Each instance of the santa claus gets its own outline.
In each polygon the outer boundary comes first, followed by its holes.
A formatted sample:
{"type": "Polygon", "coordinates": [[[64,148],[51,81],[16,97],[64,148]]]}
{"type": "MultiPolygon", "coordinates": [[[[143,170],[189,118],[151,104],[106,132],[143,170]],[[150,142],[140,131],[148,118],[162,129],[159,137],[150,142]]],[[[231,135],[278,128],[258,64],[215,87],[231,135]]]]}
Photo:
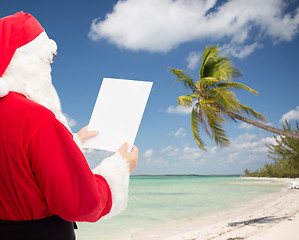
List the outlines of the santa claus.
{"type": "Polygon", "coordinates": [[[55,42],[49,38],[40,24],[31,14],[19,12],[13,15],[0,19],[0,167],[0,236],[1,240],[10,239],[61,239],[66,240],[75,238],[73,221],[83,221],[94,222],[105,216],[107,218],[113,216],[126,208],[128,193],[129,175],[137,165],[138,149],[134,146],[131,152],[127,152],[126,143],[112,156],[102,161],[100,165],[91,171],[80,148],[85,140],[98,134],[94,132],[87,132],[85,127],[74,137],[61,110],[59,98],[51,81],[51,64],[56,55],[57,46],[55,42]]]}

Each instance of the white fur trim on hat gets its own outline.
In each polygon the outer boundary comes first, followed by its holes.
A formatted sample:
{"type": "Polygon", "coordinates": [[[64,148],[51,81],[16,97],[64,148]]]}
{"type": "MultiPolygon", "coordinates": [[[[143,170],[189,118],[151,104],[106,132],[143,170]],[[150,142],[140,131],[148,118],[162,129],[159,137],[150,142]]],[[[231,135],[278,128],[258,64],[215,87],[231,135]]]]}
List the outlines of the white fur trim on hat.
{"type": "Polygon", "coordinates": [[[93,173],[103,176],[106,180],[110,188],[112,196],[112,207],[109,213],[101,219],[108,219],[118,214],[127,208],[127,204],[128,198],[129,176],[130,174],[129,165],[125,159],[121,156],[122,155],[118,152],[111,156],[105,159],[94,169],[93,168],[93,173]]]}
{"type": "Polygon", "coordinates": [[[15,55],[37,55],[39,56],[41,60],[46,62],[50,60],[51,59],[53,54],[57,54],[57,45],[55,41],[49,38],[45,31],[42,32],[42,33],[33,40],[25,45],[17,49],[15,55]]]}
{"type": "Polygon", "coordinates": [[[50,64],[52,60],[53,54],[56,54],[57,46],[55,42],[49,38],[45,32],[43,32],[33,40],[25,45],[17,49],[10,63],[2,76],[2,84],[4,81],[7,87],[0,88],[0,91],[3,95],[8,94],[6,90],[20,93],[33,101],[44,106],[53,112],[58,120],[62,123],[70,130],[70,128],[65,117],[62,112],[59,97],[52,83],[51,74],[51,68],[50,64]]]}
{"type": "MultiPolygon", "coordinates": [[[[22,94],[27,97],[32,98],[30,95],[30,89],[34,88],[36,84],[44,84],[36,81],[36,76],[29,75],[29,72],[36,71],[34,72],[42,74],[46,71],[50,73],[51,68],[49,62],[52,58],[53,54],[56,54],[57,46],[53,40],[49,39],[46,33],[42,32],[39,36],[27,44],[17,49],[11,61],[6,70],[0,79],[0,97],[7,95],[9,91],[14,91],[22,94]],[[45,62],[46,65],[49,65],[46,70],[41,68],[34,62],[36,58],[41,62],[45,62]]],[[[50,86],[45,86],[46,91],[50,86]]],[[[47,94],[45,91],[42,96],[47,94]]],[[[50,82],[48,85],[52,85],[50,82]]],[[[40,87],[38,87],[39,92],[40,87]]]]}
{"type": "Polygon", "coordinates": [[[8,93],[9,92],[7,83],[5,82],[3,78],[0,78],[0,98],[6,96],[8,93]]]}

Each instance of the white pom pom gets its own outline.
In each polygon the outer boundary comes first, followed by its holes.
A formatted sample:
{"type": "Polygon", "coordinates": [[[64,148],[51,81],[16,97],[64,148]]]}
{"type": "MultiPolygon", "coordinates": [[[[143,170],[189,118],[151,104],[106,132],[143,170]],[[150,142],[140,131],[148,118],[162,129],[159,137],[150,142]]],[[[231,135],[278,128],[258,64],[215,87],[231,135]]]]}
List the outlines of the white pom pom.
{"type": "Polygon", "coordinates": [[[0,97],[3,97],[7,95],[9,91],[8,89],[8,85],[6,83],[3,79],[4,78],[0,78],[0,97]]]}

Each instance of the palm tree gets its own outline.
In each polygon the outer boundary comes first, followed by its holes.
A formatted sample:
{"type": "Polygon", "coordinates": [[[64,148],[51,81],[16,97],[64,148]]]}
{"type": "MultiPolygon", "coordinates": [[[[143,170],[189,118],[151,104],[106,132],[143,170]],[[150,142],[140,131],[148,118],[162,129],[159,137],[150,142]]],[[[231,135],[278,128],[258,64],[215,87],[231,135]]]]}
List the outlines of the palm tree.
{"type": "Polygon", "coordinates": [[[218,46],[207,46],[202,57],[202,62],[199,73],[199,81],[194,81],[192,77],[183,70],[178,70],[173,68],[169,68],[171,73],[175,75],[178,82],[182,82],[186,88],[191,90],[191,94],[181,96],[177,98],[178,104],[182,106],[192,108],[191,117],[191,129],[195,140],[199,148],[206,150],[205,145],[200,136],[200,127],[202,127],[210,138],[218,145],[226,145],[230,143],[222,124],[228,120],[232,120],[236,122],[239,120],[263,129],[274,133],[299,140],[299,135],[295,133],[278,129],[262,123],[267,121],[264,116],[251,108],[240,103],[233,90],[245,90],[256,95],[257,91],[243,84],[231,80],[242,76],[239,70],[234,67],[230,59],[224,56],[220,56],[218,46]],[[259,121],[253,120],[247,117],[253,117],[259,121]]]}

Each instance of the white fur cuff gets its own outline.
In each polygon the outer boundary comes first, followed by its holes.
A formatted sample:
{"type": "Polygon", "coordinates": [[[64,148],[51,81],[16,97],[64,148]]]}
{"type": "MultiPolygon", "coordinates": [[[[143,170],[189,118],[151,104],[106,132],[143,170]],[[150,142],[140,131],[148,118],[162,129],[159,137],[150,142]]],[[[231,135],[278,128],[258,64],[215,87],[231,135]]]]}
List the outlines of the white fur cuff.
{"type": "Polygon", "coordinates": [[[126,160],[127,159],[122,158],[121,154],[117,152],[112,156],[105,159],[94,169],[93,168],[93,173],[101,175],[105,178],[110,188],[112,196],[112,207],[109,213],[101,219],[106,219],[110,218],[115,215],[116,215],[126,209],[128,198],[129,176],[130,174],[129,165],[126,160]]]}
{"type": "Polygon", "coordinates": [[[0,97],[3,97],[7,95],[9,91],[8,88],[7,84],[4,80],[4,79],[0,77],[0,97]]]}
{"type": "Polygon", "coordinates": [[[83,144],[79,136],[77,135],[79,134],[73,134],[73,139],[82,152],[84,153],[85,151],[83,148],[83,144]]]}

